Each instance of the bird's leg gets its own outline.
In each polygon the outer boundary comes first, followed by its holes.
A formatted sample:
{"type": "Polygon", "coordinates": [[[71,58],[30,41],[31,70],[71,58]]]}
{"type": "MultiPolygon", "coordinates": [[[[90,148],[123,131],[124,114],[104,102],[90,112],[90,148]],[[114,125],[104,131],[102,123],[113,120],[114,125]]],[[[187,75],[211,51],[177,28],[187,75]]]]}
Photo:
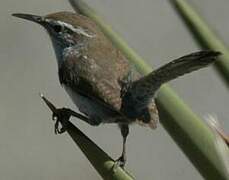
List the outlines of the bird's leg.
{"type": "Polygon", "coordinates": [[[42,93],[40,96],[44,101],[48,107],[49,107],[53,114],[52,113],[52,118],[55,122],[54,131],[55,129],[55,134],[61,134],[65,132],[66,130],[67,123],[69,120],[71,116],[77,117],[78,118],[90,124],[91,124],[92,120],[91,122],[90,119],[70,109],[66,108],[57,108],[45,97],[44,97],[42,93]],[[61,123],[62,127],[60,129],[59,126],[61,123]]]}
{"type": "Polygon", "coordinates": [[[119,166],[123,168],[124,168],[127,158],[126,155],[126,140],[129,133],[129,126],[125,124],[121,124],[120,126],[119,124],[121,131],[121,132],[123,139],[123,144],[122,153],[120,157],[115,161],[115,166],[119,166]]]}

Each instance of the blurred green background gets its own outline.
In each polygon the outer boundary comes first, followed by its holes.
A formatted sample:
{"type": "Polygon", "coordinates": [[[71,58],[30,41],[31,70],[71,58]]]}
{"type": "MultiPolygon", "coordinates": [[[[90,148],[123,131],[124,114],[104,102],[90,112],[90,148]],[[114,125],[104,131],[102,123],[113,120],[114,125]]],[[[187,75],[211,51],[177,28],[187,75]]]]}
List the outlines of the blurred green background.
{"type": "MultiPolygon", "coordinates": [[[[20,180],[77,179],[85,180],[90,179],[100,179],[99,175],[94,170],[81,152],[66,134],[58,136],[54,136],[53,123],[51,119],[51,114],[39,97],[37,93],[42,92],[57,105],[75,108],[71,101],[58,82],[56,61],[49,37],[42,28],[35,24],[14,18],[10,14],[20,12],[43,15],[53,12],[67,10],[73,11],[68,1],[58,0],[54,1],[48,0],[9,0],[1,3],[0,10],[0,20],[1,24],[0,31],[0,56],[1,60],[0,71],[0,120],[0,178],[6,180],[16,179],[20,180]]],[[[120,33],[129,44],[150,64],[157,67],[173,59],[188,53],[198,50],[197,46],[181,20],[167,1],[155,0],[124,0],[87,0],[87,2],[97,10],[116,31],[120,33]]],[[[155,131],[133,125],[128,140],[128,161],[127,168],[138,179],[150,180],[155,179],[202,180],[203,179],[161,126],[155,131]]],[[[216,114],[225,129],[229,129],[228,113],[229,101],[228,90],[212,67],[183,77],[170,83],[176,91],[194,111],[201,116],[211,113],[216,114]]],[[[228,15],[229,0],[210,0],[206,1],[188,0],[210,25],[214,28],[226,43],[229,43],[228,28],[229,30],[228,15]]],[[[73,118],[73,122],[108,153],[115,158],[121,153],[121,134],[115,125],[105,125],[98,127],[92,127],[73,118]]]]}

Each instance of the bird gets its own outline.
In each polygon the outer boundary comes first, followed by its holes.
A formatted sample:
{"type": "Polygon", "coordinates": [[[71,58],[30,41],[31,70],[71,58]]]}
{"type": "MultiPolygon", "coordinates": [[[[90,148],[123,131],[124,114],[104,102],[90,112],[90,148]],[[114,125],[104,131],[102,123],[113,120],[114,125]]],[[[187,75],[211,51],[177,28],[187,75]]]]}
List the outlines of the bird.
{"type": "Polygon", "coordinates": [[[159,121],[159,114],[155,100],[157,92],[163,84],[180,76],[205,67],[215,62],[221,53],[213,50],[204,50],[188,54],[172,61],[164,65],[144,76],[137,72],[135,68],[128,61],[124,54],[114,45],[93,20],[79,13],[65,12],[52,13],[44,16],[20,13],[14,13],[13,16],[34,22],[44,27],[48,33],[52,42],[57,60],[59,81],[70,97],[78,109],[80,113],[75,112],[67,108],[60,108],[57,112],[53,113],[53,118],[56,119],[55,130],[56,133],[62,133],[67,130],[63,127],[58,130],[58,123],[64,115],[69,120],[70,116],[75,116],[94,127],[106,123],[116,123],[120,129],[123,141],[121,156],[115,161],[119,166],[124,168],[127,160],[126,151],[126,142],[129,131],[129,125],[136,123],[155,129],[159,121]]]}

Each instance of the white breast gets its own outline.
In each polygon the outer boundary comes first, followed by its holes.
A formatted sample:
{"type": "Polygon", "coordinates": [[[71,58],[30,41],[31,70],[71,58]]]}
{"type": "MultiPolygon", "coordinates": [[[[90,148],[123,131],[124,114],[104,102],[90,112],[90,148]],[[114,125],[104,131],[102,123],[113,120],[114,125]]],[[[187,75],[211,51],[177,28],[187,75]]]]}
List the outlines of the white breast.
{"type": "Polygon", "coordinates": [[[99,120],[104,123],[108,122],[112,122],[112,118],[111,115],[108,110],[107,110],[102,107],[97,103],[93,101],[86,97],[80,95],[72,90],[71,88],[64,85],[64,88],[74,103],[78,108],[80,112],[84,113],[86,115],[90,118],[95,119],[97,122],[99,118],[99,120]]]}

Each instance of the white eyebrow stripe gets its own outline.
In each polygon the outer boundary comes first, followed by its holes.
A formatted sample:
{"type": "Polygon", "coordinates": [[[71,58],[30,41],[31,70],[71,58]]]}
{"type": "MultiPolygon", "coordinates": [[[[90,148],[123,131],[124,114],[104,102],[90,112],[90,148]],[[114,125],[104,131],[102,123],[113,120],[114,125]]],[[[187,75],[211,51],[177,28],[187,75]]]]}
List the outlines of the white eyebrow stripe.
{"type": "Polygon", "coordinates": [[[72,31],[84,36],[89,37],[87,38],[92,38],[96,36],[94,35],[88,34],[83,28],[79,27],[76,28],[74,27],[70,24],[66,23],[62,21],[57,21],[55,22],[66,27],[72,30],[72,31]]]}

